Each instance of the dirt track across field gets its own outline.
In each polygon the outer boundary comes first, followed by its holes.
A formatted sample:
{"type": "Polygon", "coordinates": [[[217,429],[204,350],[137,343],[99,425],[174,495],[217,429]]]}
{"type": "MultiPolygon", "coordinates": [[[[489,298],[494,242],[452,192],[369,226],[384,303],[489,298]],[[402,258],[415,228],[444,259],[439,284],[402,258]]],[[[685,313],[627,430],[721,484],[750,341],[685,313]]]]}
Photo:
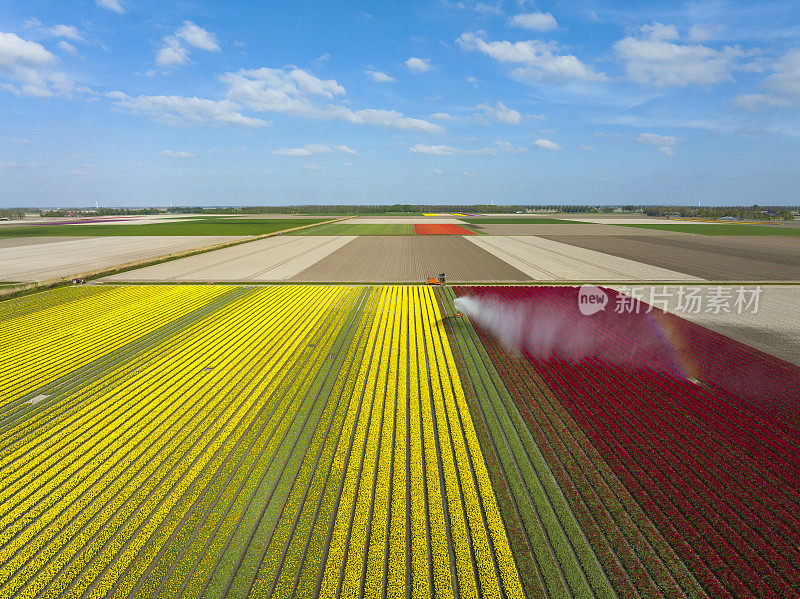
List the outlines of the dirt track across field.
{"type": "Polygon", "coordinates": [[[631,231],[644,236],[681,236],[686,234],[677,232],[649,229],[634,229],[624,226],[596,224],[573,224],[569,223],[559,224],[488,224],[472,223],[471,227],[480,232],[490,235],[502,236],[511,235],[515,236],[524,235],[543,235],[547,236],[564,235],[597,235],[601,236],[618,235],[631,235],[631,231]]]}
{"type": "Polygon", "coordinates": [[[360,237],[324,258],[297,275],[290,281],[303,282],[422,282],[429,277],[444,272],[450,281],[469,282],[489,281],[494,282],[529,281],[531,277],[459,236],[415,236],[411,237],[393,236],[360,237]]]}
{"type": "Polygon", "coordinates": [[[275,281],[289,278],[355,239],[347,236],[329,237],[310,237],[277,236],[268,238],[135,270],[125,272],[108,277],[107,281],[241,281],[275,281]]]}
{"type": "Polygon", "coordinates": [[[800,240],[792,237],[717,237],[682,235],[678,236],[576,236],[547,236],[556,241],[671,270],[675,270],[712,281],[800,281],[800,240]]]}
{"type": "Polygon", "coordinates": [[[469,242],[481,247],[525,273],[535,280],[548,281],[634,281],[642,280],[659,281],[689,281],[697,279],[684,273],[651,266],[637,261],[622,259],[598,252],[558,242],[558,236],[554,240],[531,236],[475,236],[468,238],[469,242]]]}

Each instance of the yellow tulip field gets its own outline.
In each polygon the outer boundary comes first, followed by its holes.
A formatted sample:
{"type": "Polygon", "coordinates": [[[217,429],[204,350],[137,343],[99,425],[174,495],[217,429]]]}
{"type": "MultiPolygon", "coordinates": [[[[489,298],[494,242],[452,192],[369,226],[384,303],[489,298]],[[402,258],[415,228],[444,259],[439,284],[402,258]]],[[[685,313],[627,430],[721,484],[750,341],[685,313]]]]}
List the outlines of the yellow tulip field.
{"type": "Polygon", "coordinates": [[[44,292],[0,304],[0,597],[398,597],[521,597],[524,592],[434,290],[417,286],[298,286],[155,285],[151,286],[93,286],[44,292]]]}

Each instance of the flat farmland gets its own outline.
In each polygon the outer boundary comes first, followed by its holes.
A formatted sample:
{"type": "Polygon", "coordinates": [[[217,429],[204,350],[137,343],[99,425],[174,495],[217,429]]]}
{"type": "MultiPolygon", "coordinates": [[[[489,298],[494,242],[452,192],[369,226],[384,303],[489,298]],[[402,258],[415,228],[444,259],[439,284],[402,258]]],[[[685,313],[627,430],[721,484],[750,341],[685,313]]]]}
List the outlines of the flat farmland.
{"type": "Polygon", "coordinates": [[[120,219],[118,223],[99,219],[75,219],[75,223],[65,222],[57,224],[26,224],[0,227],[0,238],[12,237],[60,236],[251,236],[267,234],[329,220],[324,218],[310,219],[295,219],[291,218],[273,219],[241,219],[221,216],[217,217],[200,216],[177,219],[138,219],[134,220],[120,219]]]}
{"type": "Polygon", "coordinates": [[[292,277],[350,243],[356,238],[350,236],[312,237],[276,236],[219,250],[117,274],[104,279],[110,281],[265,281],[285,280],[292,277]]]}
{"type": "Polygon", "coordinates": [[[486,224],[474,223],[470,225],[477,231],[489,235],[501,236],[538,235],[548,236],[563,235],[627,235],[636,234],[644,236],[664,236],[668,235],[681,236],[686,234],[681,232],[650,229],[635,229],[619,225],[612,225],[585,223],[558,222],[549,224],[486,224]]]}
{"type": "Polygon", "coordinates": [[[92,271],[111,266],[214,245],[243,238],[235,236],[189,236],[167,237],[149,236],[145,237],[127,236],[118,237],[104,236],[100,237],[42,243],[19,242],[19,238],[6,241],[0,248],[0,280],[15,281],[39,281],[61,277],[69,277],[76,273],[92,271]]]}
{"type": "Polygon", "coordinates": [[[795,236],[800,235],[800,229],[793,227],[787,227],[780,224],[745,224],[710,222],[691,222],[687,223],[645,224],[632,224],[624,225],[632,228],[661,230],[706,235],[745,236],[795,236]]]}
{"type": "Polygon", "coordinates": [[[683,273],[652,266],[633,260],[615,258],[603,253],[574,246],[556,241],[561,238],[547,239],[534,236],[474,236],[467,240],[528,275],[531,279],[547,281],[579,281],[648,280],[681,281],[698,280],[694,277],[683,273]]]}
{"type": "Polygon", "coordinates": [[[410,237],[360,237],[311,266],[290,280],[297,282],[419,282],[443,272],[453,281],[530,281],[529,276],[462,237],[455,235],[423,235],[410,237]]]}
{"type": "Polygon", "coordinates": [[[680,271],[706,280],[729,281],[800,281],[800,244],[792,237],[725,237],[692,235],[683,235],[679,237],[654,236],[642,237],[637,235],[608,237],[576,236],[547,237],[559,242],[663,268],[680,271]]]}
{"type": "Polygon", "coordinates": [[[0,458],[0,592],[5,596],[227,597],[306,596],[522,597],[523,588],[433,290],[423,287],[276,286],[263,288],[182,285],[110,287],[51,292],[4,303],[2,307],[0,458]]]}
{"type": "Polygon", "coordinates": [[[325,224],[298,231],[291,233],[292,235],[309,236],[335,236],[339,235],[352,236],[375,235],[415,235],[413,224],[395,223],[390,222],[370,224],[360,224],[354,221],[346,221],[337,223],[325,224]]]}
{"type": "Polygon", "coordinates": [[[347,221],[346,224],[428,224],[432,223],[439,224],[465,224],[464,220],[450,217],[357,217],[347,221]]]}

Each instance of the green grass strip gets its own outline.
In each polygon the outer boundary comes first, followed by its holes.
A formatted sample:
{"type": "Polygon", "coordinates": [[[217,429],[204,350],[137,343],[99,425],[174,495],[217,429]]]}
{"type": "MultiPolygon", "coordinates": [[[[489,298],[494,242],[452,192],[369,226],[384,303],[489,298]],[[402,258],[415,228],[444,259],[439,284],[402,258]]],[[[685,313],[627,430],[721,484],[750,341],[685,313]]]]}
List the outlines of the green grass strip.
{"type": "Polygon", "coordinates": [[[800,228],[788,227],[777,225],[751,225],[730,223],[732,224],[626,224],[620,225],[634,228],[651,229],[714,236],[793,236],[800,235],[800,228]]]}
{"type": "Polygon", "coordinates": [[[0,238],[36,237],[41,236],[84,236],[88,237],[107,236],[246,236],[267,234],[299,226],[310,225],[328,220],[323,218],[315,219],[291,219],[196,218],[196,219],[135,225],[123,224],[68,224],[13,226],[0,228],[0,238]]]}
{"type": "Polygon", "coordinates": [[[356,236],[373,235],[414,235],[414,227],[410,224],[367,224],[329,223],[290,233],[292,235],[333,236],[352,235],[356,236]]]}

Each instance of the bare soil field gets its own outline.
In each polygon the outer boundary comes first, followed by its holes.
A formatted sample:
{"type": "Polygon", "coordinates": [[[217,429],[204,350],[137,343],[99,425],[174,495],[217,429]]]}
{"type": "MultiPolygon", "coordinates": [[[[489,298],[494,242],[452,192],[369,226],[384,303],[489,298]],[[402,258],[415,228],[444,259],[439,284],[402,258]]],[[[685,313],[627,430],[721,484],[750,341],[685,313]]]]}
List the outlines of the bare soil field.
{"type": "Polygon", "coordinates": [[[329,237],[309,237],[277,236],[197,255],[111,276],[103,280],[110,281],[267,281],[285,280],[299,273],[329,254],[338,250],[356,238],[347,236],[329,237]]]}
{"type": "Polygon", "coordinates": [[[149,236],[106,236],[83,239],[76,237],[71,241],[19,245],[15,247],[0,247],[0,280],[21,281],[31,282],[71,276],[76,274],[182,251],[209,246],[242,238],[233,236],[191,236],[171,237],[149,236]]]}
{"type": "Polygon", "coordinates": [[[474,229],[483,233],[496,236],[509,235],[515,236],[524,235],[543,235],[547,236],[564,235],[631,235],[632,230],[637,234],[662,236],[669,235],[686,235],[682,233],[650,229],[633,229],[629,227],[588,223],[584,224],[580,223],[576,224],[565,223],[561,224],[485,224],[476,223],[469,225],[474,229]]]}
{"type": "Polygon", "coordinates": [[[21,237],[19,238],[0,238],[0,249],[26,246],[53,243],[83,240],[84,239],[92,239],[89,237],[21,237]]]}
{"type": "Polygon", "coordinates": [[[384,237],[376,236],[359,238],[311,266],[290,280],[298,282],[421,282],[444,271],[449,281],[470,282],[488,281],[497,282],[529,281],[529,277],[519,270],[459,236],[446,236],[384,237]]]}
{"type": "Polygon", "coordinates": [[[530,276],[533,280],[550,281],[612,281],[616,280],[633,281],[639,280],[682,281],[697,280],[684,273],[651,266],[631,260],[615,258],[606,254],[580,248],[552,240],[532,236],[502,237],[474,236],[465,239],[484,249],[530,276]]]}
{"type": "Polygon", "coordinates": [[[800,243],[792,237],[714,237],[683,235],[679,236],[576,236],[551,237],[560,242],[663,268],[677,270],[708,280],[729,281],[800,281],[800,243]]]}
{"type": "MultiPolygon", "coordinates": [[[[731,302],[731,311],[717,314],[706,312],[704,308],[698,313],[675,310],[678,302],[676,285],[668,287],[672,294],[668,299],[668,309],[679,316],[796,365],[800,365],[800,316],[797,311],[797,307],[800,303],[800,285],[766,285],[761,287],[756,313],[744,309],[740,315],[731,302]]],[[[651,296],[651,291],[656,294],[663,293],[663,287],[645,285],[637,288],[639,296],[645,301],[651,296]]],[[[708,298],[710,285],[693,285],[701,288],[700,296],[708,298]]],[[[739,286],[731,286],[732,296],[736,297],[739,286]]],[[[749,295],[756,286],[749,285],[744,287],[749,295]]],[[[612,285],[608,287],[620,289],[620,287],[612,285]]]]}

